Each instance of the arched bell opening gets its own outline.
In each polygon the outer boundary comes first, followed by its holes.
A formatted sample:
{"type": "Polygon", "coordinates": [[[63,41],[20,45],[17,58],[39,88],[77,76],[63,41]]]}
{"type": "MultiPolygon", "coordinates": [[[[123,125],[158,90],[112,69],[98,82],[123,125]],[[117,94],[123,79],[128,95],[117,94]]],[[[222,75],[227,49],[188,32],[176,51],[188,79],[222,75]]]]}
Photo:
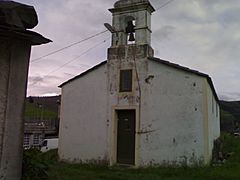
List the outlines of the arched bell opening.
{"type": "Polygon", "coordinates": [[[136,26],[136,20],[135,18],[131,16],[127,16],[125,20],[125,22],[126,26],[125,31],[127,35],[126,38],[127,36],[127,44],[135,44],[136,42],[135,28],[136,26]]]}

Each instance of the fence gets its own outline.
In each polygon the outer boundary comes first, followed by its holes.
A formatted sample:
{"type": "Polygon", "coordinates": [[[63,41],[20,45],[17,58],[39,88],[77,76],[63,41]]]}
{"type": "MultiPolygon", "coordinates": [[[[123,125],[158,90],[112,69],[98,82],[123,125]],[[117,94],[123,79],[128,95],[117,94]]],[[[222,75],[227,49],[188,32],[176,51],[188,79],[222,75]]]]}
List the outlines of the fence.
{"type": "Polygon", "coordinates": [[[32,119],[25,118],[24,127],[25,127],[25,131],[38,130],[43,130],[47,131],[58,130],[59,124],[59,120],[55,118],[42,119],[38,118],[32,119]]]}

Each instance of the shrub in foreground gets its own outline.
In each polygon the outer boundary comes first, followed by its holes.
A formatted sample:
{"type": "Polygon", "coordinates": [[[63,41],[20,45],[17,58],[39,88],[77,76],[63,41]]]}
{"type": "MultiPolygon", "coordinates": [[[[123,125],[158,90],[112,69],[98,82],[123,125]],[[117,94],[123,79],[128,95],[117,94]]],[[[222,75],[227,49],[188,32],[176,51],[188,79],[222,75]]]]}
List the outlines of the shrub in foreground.
{"type": "Polygon", "coordinates": [[[25,180],[30,180],[34,179],[37,180],[41,180],[48,179],[48,174],[47,172],[49,168],[49,165],[42,152],[38,150],[34,149],[28,149],[30,150],[25,150],[23,155],[22,174],[22,179],[25,180]]]}

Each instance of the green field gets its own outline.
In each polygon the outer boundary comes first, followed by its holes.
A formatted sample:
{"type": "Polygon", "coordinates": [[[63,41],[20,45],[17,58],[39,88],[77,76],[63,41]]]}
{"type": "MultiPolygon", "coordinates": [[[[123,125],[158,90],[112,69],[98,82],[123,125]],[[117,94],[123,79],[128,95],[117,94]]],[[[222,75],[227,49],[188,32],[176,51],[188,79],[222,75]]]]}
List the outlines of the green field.
{"type": "Polygon", "coordinates": [[[240,180],[240,138],[235,138],[229,135],[225,135],[221,138],[224,139],[223,153],[226,155],[230,152],[232,154],[223,165],[213,165],[206,167],[193,167],[195,168],[181,167],[175,168],[165,167],[147,168],[137,169],[122,167],[111,167],[92,165],[75,164],[71,164],[61,163],[57,161],[57,151],[55,150],[45,153],[35,152],[29,151],[25,152],[24,165],[24,180],[28,179],[35,180],[41,179],[60,180],[240,180]]]}
{"type": "Polygon", "coordinates": [[[53,118],[57,118],[57,112],[51,111],[46,108],[42,107],[39,107],[35,104],[31,104],[33,103],[26,102],[25,105],[25,118],[36,119],[41,119],[41,118],[45,119],[48,118],[46,119],[53,118]]]}

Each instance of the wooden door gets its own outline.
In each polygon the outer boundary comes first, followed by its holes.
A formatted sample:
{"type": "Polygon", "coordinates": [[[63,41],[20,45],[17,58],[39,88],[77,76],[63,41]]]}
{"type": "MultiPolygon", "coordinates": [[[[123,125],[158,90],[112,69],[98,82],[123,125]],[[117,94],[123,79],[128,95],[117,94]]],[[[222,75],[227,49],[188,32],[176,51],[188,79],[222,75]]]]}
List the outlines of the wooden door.
{"type": "Polygon", "coordinates": [[[117,140],[117,163],[122,164],[129,164],[134,165],[135,163],[135,129],[136,125],[135,114],[135,110],[119,110],[118,112],[117,110],[118,117],[118,121],[117,140]]]}

